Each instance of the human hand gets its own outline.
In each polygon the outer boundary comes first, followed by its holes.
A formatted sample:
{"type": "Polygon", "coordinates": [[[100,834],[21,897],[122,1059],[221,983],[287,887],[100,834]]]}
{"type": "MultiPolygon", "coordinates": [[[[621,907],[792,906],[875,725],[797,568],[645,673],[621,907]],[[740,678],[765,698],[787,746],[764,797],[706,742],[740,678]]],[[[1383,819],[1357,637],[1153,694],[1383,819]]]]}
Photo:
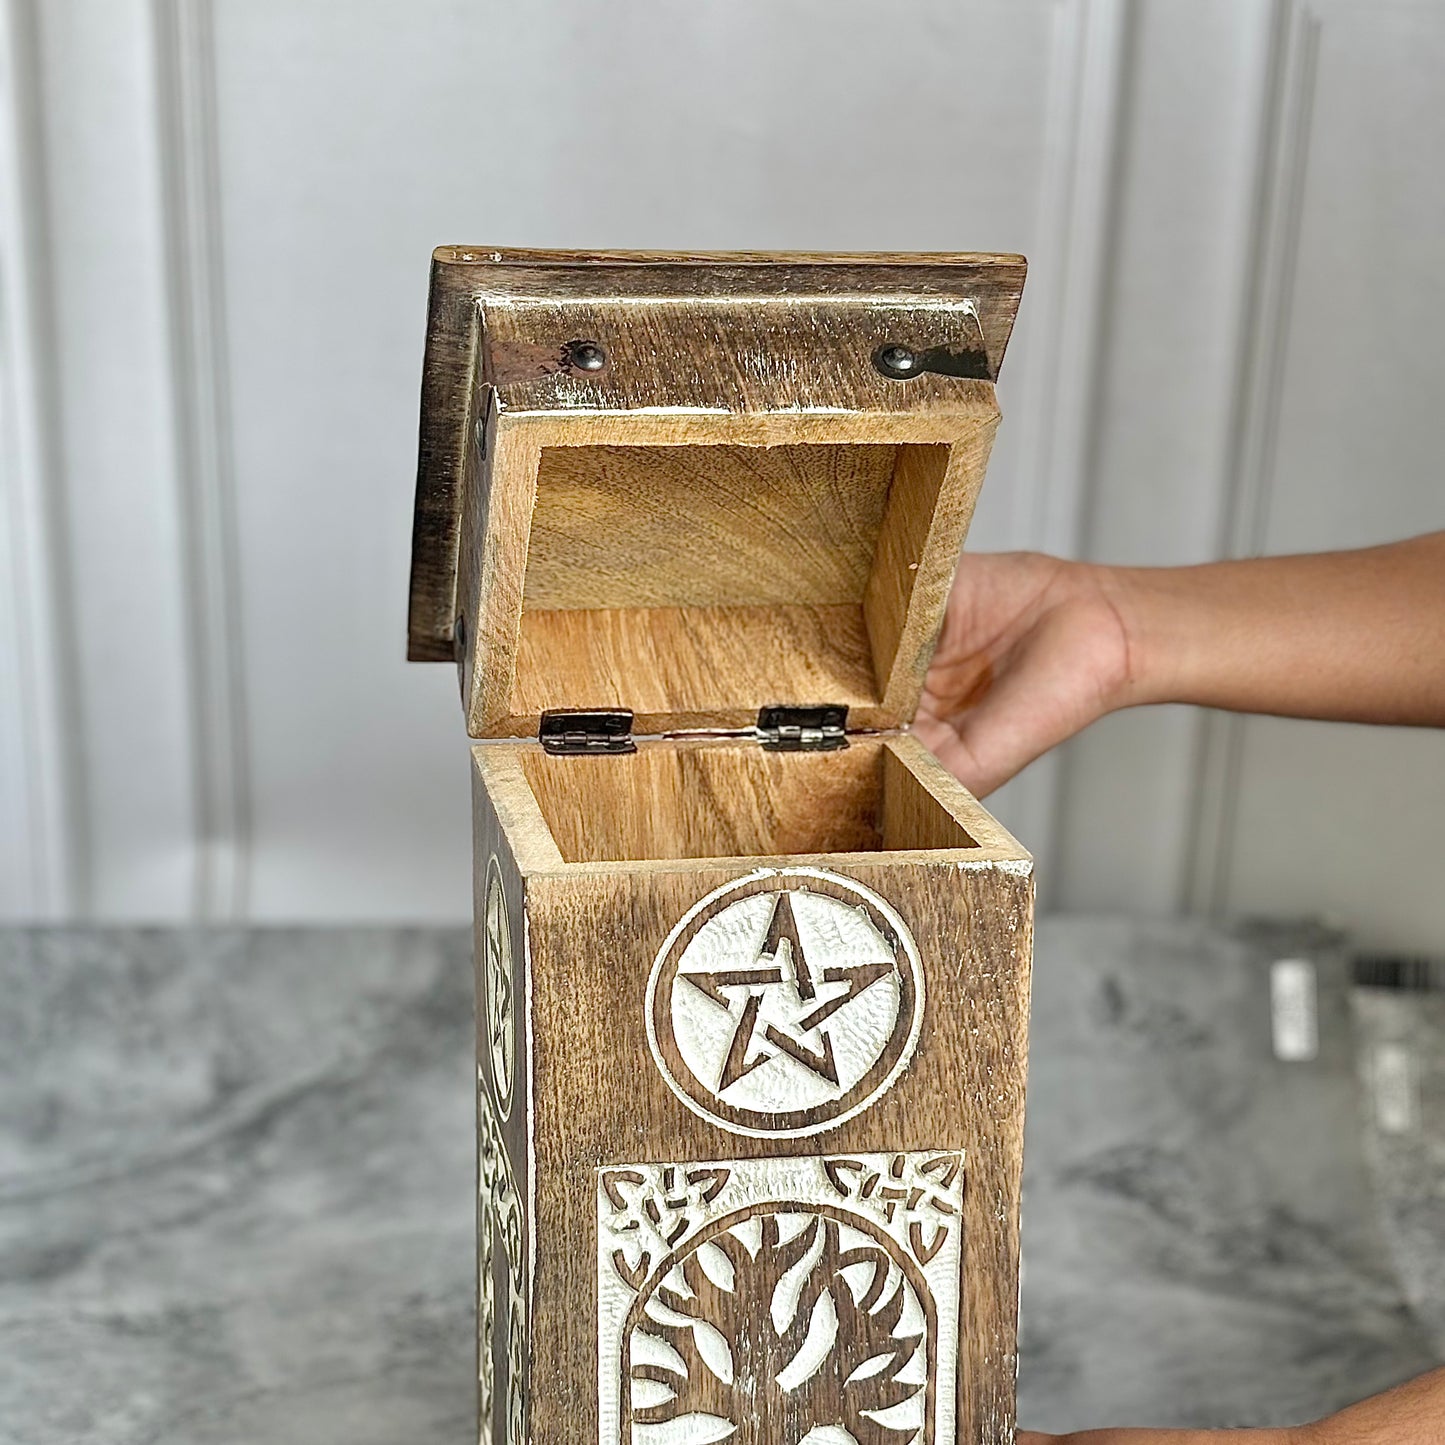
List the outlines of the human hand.
{"type": "Polygon", "coordinates": [[[1445,728],[1445,531],[1397,543],[1345,552],[1254,559],[1178,567],[1102,567],[1027,553],[965,555],[960,562],[939,643],[919,704],[913,731],[968,788],[983,797],[1029,762],[1111,710],[1140,703],[1175,702],[1283,716],[1445,728]]]}
{"type": "Polygon", "coordinates": [[[1280,1429],[1209,1430],[1100,1429],[1065,1435],[1046,1434],[1032,1431],[1018,1431],[1015,1445],[1306,1445],[1307,1436],[1304,1430],[1280,1429]]]}
{"type": "Polygon", "coordinates": [[[961,559],[936,653],[926,679],[912,731],[977,796],[987,795],[1037,757],[1108,712],[1131,701],[1131,642],[1111,569],[1031,553],[967,554],[961,559]]]}
{"type": "Polygon", "coordinates": [[[1445,1437],[1445,1367],[1372,1397],[1311,1424],[1277,1429],[1197,1430],[1103,1429],[1063,1435],[1018,1431],[1015,1445],[1438,1445],[1445,1437]]]}

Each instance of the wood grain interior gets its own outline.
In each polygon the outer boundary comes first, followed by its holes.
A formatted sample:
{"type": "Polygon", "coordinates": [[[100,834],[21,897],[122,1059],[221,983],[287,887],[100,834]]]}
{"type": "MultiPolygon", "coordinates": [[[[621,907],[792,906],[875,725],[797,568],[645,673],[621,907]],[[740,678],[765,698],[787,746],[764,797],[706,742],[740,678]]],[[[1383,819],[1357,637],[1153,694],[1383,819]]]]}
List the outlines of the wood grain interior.
{"type": "Polygon", "coordinates": [[[839,702],[864,710],[880,706],[892,675],[914,582],[948,465],[947,444],[804,443],[769,446],[544,446],[539,455],[510,713],[525,719],[551,707],[617,706],[666,719],[669,727],[708,725],[730,709],[752,709],[770,702],[839,702]]]}
{"type": "Polygon", "coordinates": [[[774,606],[523,611],[511,705],[514,716],[534,717],[547,707],[625,707],[635,712],[637,731],[752,723],[761,703],[828,701],[863,708],[878,701],[865,623],[860,606],[774,606]],[[734,715],[741,697],[755,700],[734,715]]]}
{"type": "Polygon", "coordinates": [[[839,751],[820,753],[766,752],[754,742],[664,741],[645,743],[633,755],[558,757],[531,746],[522,756],[522,770],[564,862],[591,862],[724,857],[756,857],[973,848],[977,843],[881,738],[864,738],[839,751]]]}
{"type": "Polygon", "coordinates": [[[887,691],[905,628],[920,563],[937,516],[940,493],[950,460],[949,447],[916,445],[899,447],[887,503],[865,589],[862,608],[880,691],[887,691]]]}
{"type": "Polygon", "coordinates": [[[802,445],[756,447],[732,445],[651,447],[633,446],[546,447],[541,454],[524,595],[526,608],[602,608],[860,603],[872,564],[897,453],[896,445],[802,445]]]}

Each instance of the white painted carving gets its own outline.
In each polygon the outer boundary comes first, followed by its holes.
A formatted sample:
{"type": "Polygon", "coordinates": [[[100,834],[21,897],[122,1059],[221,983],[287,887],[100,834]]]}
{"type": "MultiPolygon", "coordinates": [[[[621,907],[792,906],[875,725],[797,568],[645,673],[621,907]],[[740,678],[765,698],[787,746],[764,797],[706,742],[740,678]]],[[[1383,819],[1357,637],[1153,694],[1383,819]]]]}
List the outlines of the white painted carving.
{"type": "Polygon", "coordinates": [[[956,1445],[956,1391],[961,1279],[963,1159],[957,1151],[752,1160],[688,1165],[642,1164],[598,1170],[599,1445],[805,1445],[956,1445]]]}
{"type": "Polygon", "coordinates": [[[525,1413],[527,1352],[526,1283],[522,1200],[494,1109],[478,1068],[478,1217],[479,1445],[521,1445],[525,1438],[525,1413]],[[505,1412],[502,1432],[496,1428],[498,1303],[494,1282],[499,1249],[506,1282],[505,1412]]]}
{"type": "Polygon", "coordinates": [[[483,922],[483,968],[484,1014],[487,1048],[501,1118],[509,1118],[512,1101],[516,1046],[512,942],[505,892],[497,858],[493,855],[488,869],[483,922]]]}
{"type": "Polygon", "coordinates": [[[647,994],[647,1027],[654,1058],[673,1091],[700,1116],[740,1134],[798,1137],[835,1126],[864,1109],[891,1086],[913,1054],[922,1020],[923,980],[915,943],[900,917],[884,899],[856,882],[816,868],[761,871],[715,890],[691,909],[672,931],[654,963],[647,994]]]}

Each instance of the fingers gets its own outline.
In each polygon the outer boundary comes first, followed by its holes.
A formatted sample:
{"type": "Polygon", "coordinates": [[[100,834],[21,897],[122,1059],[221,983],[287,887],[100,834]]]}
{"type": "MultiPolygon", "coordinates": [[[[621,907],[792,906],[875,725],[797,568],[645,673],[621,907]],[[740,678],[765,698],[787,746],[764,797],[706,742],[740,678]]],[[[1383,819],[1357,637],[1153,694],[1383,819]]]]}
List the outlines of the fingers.
{"type": "Polygon", "coordinates": [[[1121,679],[1127,675],[1127,653],[1114,611],[1104,604],[1096,607],[1058,608],[1046,613],[1012,649],[997,658],[987,688],[959,696],[955,660],[929,670],[914,727],[919,737],[970,790],[983,797],[1019,772],[1023,767],[1118,705],[1121,679]]]}
{"type": "Polygon", "coordinates": [[[1088,690],[1068,689],[1064,674],[1044,661],[1003,674],[981,702],[946,719],[937,715],[933,698],[925,693],[912,729],[944,766],[978,797],[986,796],[1051,748],[1066,740],[1098,716],[1100,709],[1088,690]]]}
{"type": "Polygon", "coordinates": [[[987,784],[988,774],[960,738],[954,727],[931,713],[920,709],[913,722],[911,731],[947,770],[976,796],[982,797],[992,790],[987,784]]]}

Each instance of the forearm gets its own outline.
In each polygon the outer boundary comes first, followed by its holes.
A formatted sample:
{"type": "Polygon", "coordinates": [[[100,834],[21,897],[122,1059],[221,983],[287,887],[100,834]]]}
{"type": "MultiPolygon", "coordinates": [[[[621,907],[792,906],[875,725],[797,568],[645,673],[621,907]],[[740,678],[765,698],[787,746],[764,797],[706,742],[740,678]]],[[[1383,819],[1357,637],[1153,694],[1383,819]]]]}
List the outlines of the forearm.
{"type": "Polygon", "coordinates": [[[1445,531],[1391,545],[1348,552],[1258,559],[1178,568],[1107,568],[1105,585],[1128,634],[1131,657],[1118,705],[1178,701],[1241,711],[1378,723],[1445,726],[1445,531]]]}
{"type": "Polygon", "coordinates": [[[1445,1369],[1439,1369],[1351,1407],[1308,1428],[1304,1445],[1436,1445],[1445,1439],[1445,1369]]]}
{"type": "Polygon", "coordinates": [[[1291,1428],[1248,1430],[1159,1430],[1105,1429],[1060,1436],[1019,1431],[1017,1445],[1438,1445],[1445,1440],[1445,1369],[1440,1369],[1314,1423],[1291,1428]]]}
{"type": "Polygon", "coordinates": [[[1067,1435],[1048,1435],[1025,1431],[1018,1432],[1016,1445],[1314,1445],[1300,1429],[1163,1430],[1155,1429],[1110,1429],[1084,1431],[1067,1435]]]}

